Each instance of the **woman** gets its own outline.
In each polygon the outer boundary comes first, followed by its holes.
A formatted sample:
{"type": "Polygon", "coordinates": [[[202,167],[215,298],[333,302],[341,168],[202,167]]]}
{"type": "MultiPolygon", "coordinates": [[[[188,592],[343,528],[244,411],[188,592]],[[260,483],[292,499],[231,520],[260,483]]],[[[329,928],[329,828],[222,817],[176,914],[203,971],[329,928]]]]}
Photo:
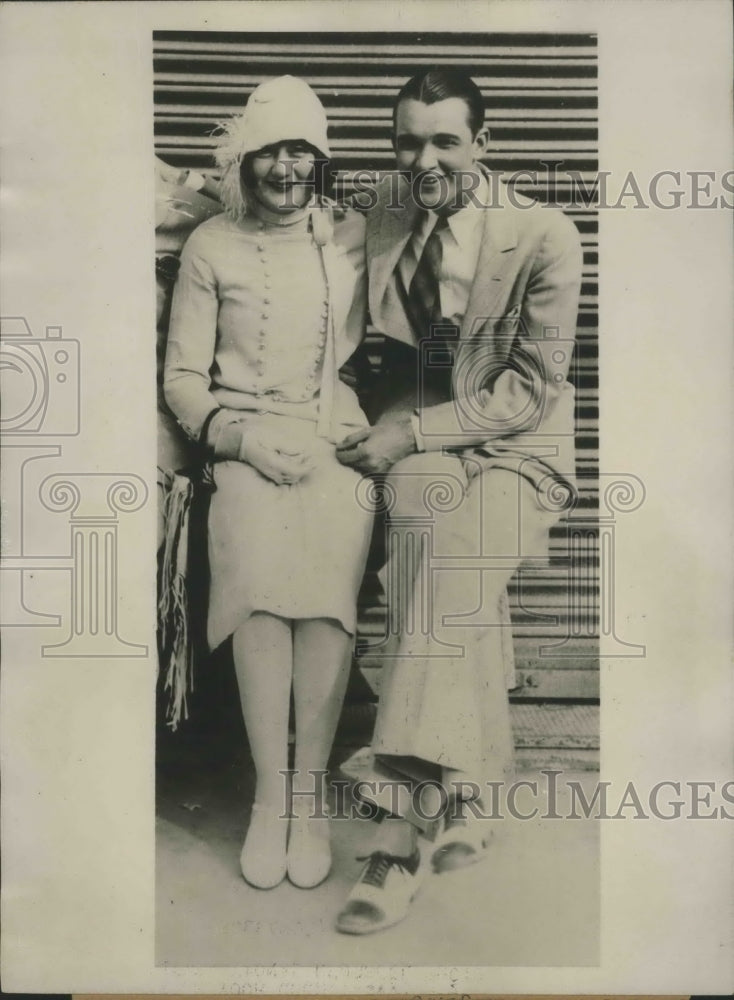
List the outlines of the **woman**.
{"type": "Polygon", "coordinates": [[[317,168],[329,157],[325,111],[305,82],[286,75],[263,84],[252,93],[244,113],[227,126],[217,148],[224,213],[198,227],[184,248],[172,307],[164,386],[167,403],[191,438],[203,440],[214,460],[214,489],[209,514],[210,591],[207,639],[212,650],[231,635],[242,709],[256,771],[256,795],[240,862],[244,878],[259,889],[275,886],[287,875],[294,884],[308,888],[326,879],[331,863],[327,823],[317,820],[324,795],[323,778],[346,685],[355,628],[356,598],[364,569],[371,528],[371,512],[357,502],[358,475],[335,460],[335,442],[367,422],[351,389],[338,379],[338,370],[358,345],[364,330],[365,288],[362,218],[338,212],[320,194],[317,168]],[[288,768],[288,724],[291,687],[295,702],[296,736],[292,811],[284,797],[283,770],[288,768]]]}

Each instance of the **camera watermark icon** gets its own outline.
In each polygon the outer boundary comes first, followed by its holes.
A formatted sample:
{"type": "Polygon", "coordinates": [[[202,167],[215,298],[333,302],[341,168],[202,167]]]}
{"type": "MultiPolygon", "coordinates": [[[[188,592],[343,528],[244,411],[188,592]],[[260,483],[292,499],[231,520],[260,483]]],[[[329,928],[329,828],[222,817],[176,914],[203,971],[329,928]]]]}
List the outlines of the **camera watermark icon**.
{"type": "Polygon", "coordinates": [[[418,410],[419,431],[425,437],[445,436],[447,428],[438,426],[422,412],[434,403],[437,379],[450,384],[454,419],[451,425],[451,434],[476,441],[478,435],[486,434],[488,440],[510,437],[520,433],[536,435],[540,438],[574,437],[573,420],[564,426],[557,420],[551,428],[546,422],[561,393],[568,386],[567,378],[575,347],[575,339],[561,337],[559,326],[543,326],[540,339],[530,337],[518,304],[500,317],[476,317],[468,336],[461,336],[456,325],[443,322],[432,324],[428,336],[419,342],[417,360],[418,410]]]}
{"type": "Polygon", "coordinates": [[[0,385],[2,392],[0,431],[3,448],[2,543],[2,624],[4,628],[66,628],[66,638],[42,646],[43,657],[146,657],[148,645],[128,641],[120,635],[119,540],[119,517],[140,510],[148,500],[148,487],[139,476],[120,473],[61,471],[46,476],[43,467],[46,461],[62,459],[62,444],[53,440],[80,434],[80,341],[63,337],[61,326],[46,326],[44,337],[35,337],[25,316],[13,316],[0,319],[0,385]],[[43,510],[68,513],[67,549],[59,552],[43,510]],[[55,613],[37,609],[49,604],[55,613]]]}
{"type": "Polygon", "coordinates": [[[79,341],[63,337],[61,326],[47,326],[43,338],[35,338],[25,317],[3,317],[0,321],[0,382],[2,403],[0,407],[0,432],[5,435],[76,436],[80,429],[79,368],[79,341]]]}

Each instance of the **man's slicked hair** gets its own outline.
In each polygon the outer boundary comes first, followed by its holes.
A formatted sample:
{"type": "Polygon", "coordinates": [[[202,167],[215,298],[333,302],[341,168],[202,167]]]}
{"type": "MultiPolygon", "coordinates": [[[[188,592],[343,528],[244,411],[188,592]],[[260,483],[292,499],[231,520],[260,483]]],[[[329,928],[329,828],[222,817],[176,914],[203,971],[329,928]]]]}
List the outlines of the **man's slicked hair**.
{"type": "Polygon", "coordinates": [[[422,71],[413,77],[403,86],[398,95],[393,108],[393,132],[396,128],[398,106],[404,99],[414,99],[426,104],[430,104],[454,97],[462,99],[467,105],[469,127],[474,138],[484,125],[485,110],[483,97],[479,89],[472,79],[462,70],[454,67],[436,67],[422,71]]]}

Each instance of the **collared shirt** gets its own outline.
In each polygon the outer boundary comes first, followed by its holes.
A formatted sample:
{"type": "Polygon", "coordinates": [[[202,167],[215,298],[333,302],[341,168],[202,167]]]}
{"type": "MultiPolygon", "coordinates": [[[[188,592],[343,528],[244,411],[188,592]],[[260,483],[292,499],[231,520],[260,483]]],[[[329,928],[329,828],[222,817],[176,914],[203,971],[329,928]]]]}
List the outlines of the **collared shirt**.
{"type": "MultiPolygon", "coordinates": [[[[473,193],[479,205],[473,201],[448,218],[448,226],[439,233],[442,246],[442,260],[439,279],[439,291],[442,316],[459,326],[466,312],[471,286],[476,273],[482,236],[483,206],[487,202],[488,188],[486,178],[480,174],[479,184],[473,193]]],[[[426,242],[438,219],[436,212],[429,210],[424,214],[422,223],[413,234],[399,262],[401,275],[405,288],[409,288],[426,242]]]]}
{"type": "MultiPolygon", "coordinates": [[[[475,193],[477,204],[474,200],[448,218],[448,226],[441,231],[442,257],[439,279],[439,292],[442,316],[459,327],[466,312],[471,288],[477,269],[482,237],[483,206],[488,200],[488,186],[486,178],[481,174],[475,193]]],[[[404,287],[409,288],[426,242],[438,219],[437,214],[429,209],[424,215],[421,226],[414,232],[400,259],[399,265],[404,287]]],[[[411,416],[411,424],[418,452],[426,451],[426,443],[421,433],[419,417],[416,413],[411,416]]]]}

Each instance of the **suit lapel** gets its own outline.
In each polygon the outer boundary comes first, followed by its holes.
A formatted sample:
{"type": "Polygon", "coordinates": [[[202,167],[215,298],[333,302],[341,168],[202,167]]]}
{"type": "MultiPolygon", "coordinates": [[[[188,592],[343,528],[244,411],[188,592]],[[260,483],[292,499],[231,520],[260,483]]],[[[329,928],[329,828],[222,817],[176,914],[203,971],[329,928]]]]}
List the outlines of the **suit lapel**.
{"type": "MultiPolygon", "coordinates": [[[[368,220],[367,253],[369,273],[369,303],[372,320],[380,330],[407,343],[414,343],[415,338],[390,280],[413,230],[419,210],[409,195],[409,185],[400,177],[398,189],[400,207],[393,209],[385,205],[372,216],[374,229],[370,229],[368,220]]],[[[490,207],[483,210],[483,230],[475,276],[471,288],[461,331],[461,339],[469,337],[476,319],[492,317],[500,299],[506,293],[504,277],[512,266],[514,255],[512,251],[517,245],[517,232],[512,209],[507,203],[504,185],[498,184],[493,176],[487,176],[492,195],[490,207]]]]}
{"type": "Polygon", "coordinates": [[[401,177],[398,181],[398,206],[394,209],[387,204],[382,206],[382,210],[373,214],[377,224],[371,229],[368,221],[367,254],[369,273],[369,302],[371,317],[376,326],[391,336],[402,335],[402,339],[409,343],[413,342],[414,336],[401,307],[397,301],[392,287],[391,278],[403,251],[413,231],[418,210],[409,195],[409,184],[401,177]]]}
{"type": "Polygon", "coordinates": [[[475,275],[472,284],[461,330],[462,339],[468,338],[477,319],[487,319],[492,317],[499,301],[506,292],[504,278],[512,265],[514,257],[512,252],[517,245],[517,232],[511,208],[506,204],[504,186],[496,183],[493,178],[487,177],[492,193],[491,206],[484,209],[483,232],[475,275]]]}

